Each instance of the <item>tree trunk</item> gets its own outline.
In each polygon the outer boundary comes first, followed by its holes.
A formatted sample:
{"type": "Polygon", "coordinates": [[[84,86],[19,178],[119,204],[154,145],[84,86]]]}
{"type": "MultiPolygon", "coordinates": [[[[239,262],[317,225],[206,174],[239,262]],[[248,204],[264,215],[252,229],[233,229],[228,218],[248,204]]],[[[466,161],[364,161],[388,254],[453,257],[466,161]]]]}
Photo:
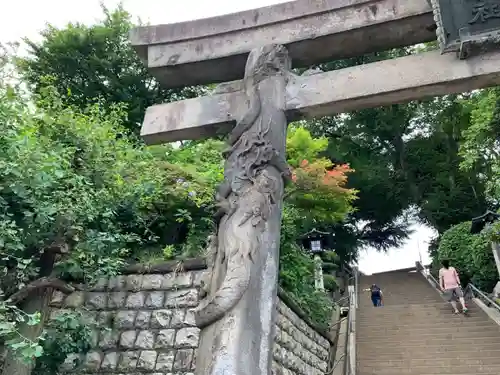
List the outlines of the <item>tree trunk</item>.
{"type": "MultiPolygon", "coordinates": [[[[28,339],[35,340],[42,333],[44,322],[47,318],[49,314],[49,304],[52,293],[52,289],[38,289],[27,299],[26,299],[22,306],[23,311],[29,314],[40,312],[42,315],[40,324],[34,326],[30,326],[26,324],[21,324],[19,328],[21,334],[28,339]]],[[[2,375],[30,375],[34,367],[34,361],[31,363],[25,363],[18,359],[13,352],[9,350],[3,367],[2,375]]]]}

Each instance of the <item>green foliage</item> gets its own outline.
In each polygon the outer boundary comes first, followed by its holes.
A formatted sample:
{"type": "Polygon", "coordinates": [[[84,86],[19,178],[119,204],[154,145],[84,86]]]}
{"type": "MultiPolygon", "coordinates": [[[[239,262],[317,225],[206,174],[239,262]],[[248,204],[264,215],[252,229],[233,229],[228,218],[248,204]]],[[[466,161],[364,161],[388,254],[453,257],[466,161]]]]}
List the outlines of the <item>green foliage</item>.
{"type": "Polygon", "coordinates": [[[298,168],[303,160],[306,160],[310,161],[318,159],[323,152],[328,148],[328,139],[324,137],[314,138],[308,130],[298,124],[291,124],[288,131],[287,138],[287,160],[291,167],[298,168]]]}
{"type": "Polygon", "coordinates": [[[0,303],[0,338],[4,343],[5,346],[9,349],[23,362],[30,362],[35,358],[39,358],[43,353],[43,348],[40,344],[40,337],[33,340],[24,336],[20,331],[20,324],[26,324],[30,326],[38,325],[40,322],[40,313],[28,314],[23,311],[16,306],[8,302],[2,300],[0,303]]]}
{"type": "Polygon", "coordinates": [[[460,154],[463,158],[461,168],[476,175],[481,175],[486,184],[487,188],[488,197],[498,202],[500,195],[500,153],[498,140],[500,136],[500,89],[498,87],[479,91],[471,96],[470,100],[463,103],[470,112],[471,116],[471,125],[462,132],[464,139],[460,146],[460,154]]]}
{"type": "Polygon", "coordinates": [[[41,346],[43,353],[37,360],[33,375],[49,375],[58,374],[61,366],[70,355],[77,354],[74,365],[79,365],[78,359],[80,354],[85,354],[92,349],[92,345],[95,329],[97,329],[98,325],[86,318],[84,312],[80,311],[72,311],[70,312],[63,312],[59,314],[45,325],[45,331],[41,346]]]}
{"type": "Polygon", "coordinates": [[[73,312],[64,312],[60,314],[54,319],[49,321],[45,326],[45,334],[42,343],[44,354],[37,361],[34,371],[34,375],[46,375],[58,373],[60,367],[69,355],[74,354],[86,354],[91,348],[94,333],[93,329],[97,328],[97,325],[86,319],[82,311],[73,312]]]}
{"type": "Polygon", "coordinates": [[[280,255],[280,284],[286,292],[288,292],[307,315],[315,322],[324,328],[328,327],[331,318],[332,308],[332,301],[328,299],[325,293],[316,290],[314,286],[314,262],[298,245],[291,245],[282,248],[280,255]]]}
{"type": "Polygon", "coordinates": [[[438,260],[449,259],[453,265],[461,275],[462,283],[465,285],[469,280],[479,288],[486,291],[492,290],[496,283],[498,276],[490,244],[491,234],[485,229],[481,234],[470,234],[471,222],[464,222],[450,228],[450,229],[444,232],[440,240],[438,251],[438,260]]]}
{"type": "Polygon", "coordinates": [[[54,86],[66,105],[76,106],[82,110],[98,100],[103,108],[108,109],[117,104],[125,105],[127,115],[123,125],[130,132],[138,134],[145,110],[148,106],[163,102],[197,96],[203,91],[199,88],[188,88],[176,90],[163,89],[149,73],[137,54],[130,46],[129,33],[133,25],[130,14],[120,6],[113,10],[103,7],[103,19],[95,24],[88,26],[78,23],[69,24],[61,29],[49,25],[41,33],[41,42],[25,40],[30,49],[31,54],[26,58],[19,59],[18,65],[23,77],[35,92],[39,93],[44,86],[43,77],[48,76],[55,77],[54,86]]]}

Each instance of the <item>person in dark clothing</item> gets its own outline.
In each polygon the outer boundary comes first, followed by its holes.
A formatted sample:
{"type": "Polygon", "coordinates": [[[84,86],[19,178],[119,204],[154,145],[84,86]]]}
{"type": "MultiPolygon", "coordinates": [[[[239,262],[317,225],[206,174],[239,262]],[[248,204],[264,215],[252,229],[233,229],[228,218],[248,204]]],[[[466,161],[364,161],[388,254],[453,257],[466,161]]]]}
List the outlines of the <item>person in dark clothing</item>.
{"type": "Polygon", "coordinates": [[[383,294],[381,288],[379,287],[375,284],[373,284],[370,288],[363,290],[371,293],[371,299],[374,306],[375,307],[379,307],[383,305],[383,294]]]}

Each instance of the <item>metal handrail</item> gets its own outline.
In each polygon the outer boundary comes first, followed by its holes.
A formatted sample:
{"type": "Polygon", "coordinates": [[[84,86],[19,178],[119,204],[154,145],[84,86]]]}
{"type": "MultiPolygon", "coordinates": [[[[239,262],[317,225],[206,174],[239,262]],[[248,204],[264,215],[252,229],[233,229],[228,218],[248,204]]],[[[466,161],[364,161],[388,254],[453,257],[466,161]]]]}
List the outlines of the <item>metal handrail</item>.
{"type": "Polygon", "coordinates": [[[482,291],[475,286],[474,284],[470,283],[468,283],[464,291],[464,295],[466,295],[468,291],[470,291],[472,295],[478,294],[480,299],[485,299],[488,303],[499,311],[500,311],[500,305],[489,297],[482,291]]]}

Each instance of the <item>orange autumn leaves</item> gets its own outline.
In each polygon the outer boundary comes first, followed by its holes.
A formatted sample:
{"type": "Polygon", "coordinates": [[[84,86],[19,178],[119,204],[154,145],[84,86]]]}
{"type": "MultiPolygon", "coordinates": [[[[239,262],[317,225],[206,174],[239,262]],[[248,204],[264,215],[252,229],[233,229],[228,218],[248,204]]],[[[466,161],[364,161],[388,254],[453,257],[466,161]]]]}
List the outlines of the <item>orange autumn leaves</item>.
{"type": "Polygon", "coordinates": [[[294,169],[292,172],[292,180],[296,183],[307,182],[305,183],[323,185],[328,188],[337,188],[347,192],[351,189],[346,189],[343,187],[347,181],[347,173],[353,172],[354,170],[350,168],[348,164],[335,165],[326,159],[320,159],[311,163],[307,160],[303,159],[300,163],[299,167],[294,169]],[[303,179],[307,180],[309,181],[300,181],[303,179]]]}
{"type": "Polygon", "coordinates": [[[321,158],[310,162],[304,159],[300,162],[298,167],[294,168],[292,172],[292,181],[294,182],[292,187],[294,204],[313,213],[317,220],[330,221],[342,221],[348,213],[352,211],[352,202],[356,197],[356,191],[346,187],[348,175],[354,171],[346,164],[335,165],[325,158],[321,158]]]}
{"type": "Polygon", "coordinates": [[[356,197],[356,191],[346,187],[348,175],[354,171],[346,164],[335,165],[328,159],[322,156],[328,148],[328,139],[324,137],[314,138],[308,130],[301,126],[290,126],[287,138],[287,160],[292,169],[292,177],[293,183],[287,187],[287,201],[302,212],[303,216],[310,216],[313,220],[328,223],[343,221],[348,213],[352,212],[352,202],[356,197]]]}

